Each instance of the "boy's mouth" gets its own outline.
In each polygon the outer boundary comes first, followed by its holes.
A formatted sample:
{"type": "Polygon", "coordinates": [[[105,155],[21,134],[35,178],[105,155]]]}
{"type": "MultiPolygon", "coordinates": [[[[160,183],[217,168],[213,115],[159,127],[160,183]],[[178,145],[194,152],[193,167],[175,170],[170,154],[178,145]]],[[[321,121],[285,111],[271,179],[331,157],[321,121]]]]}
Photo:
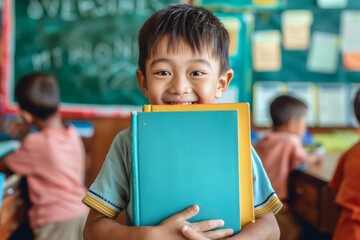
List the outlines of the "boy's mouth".
{"type": "Polygon", "coordinates": [[[172,105],[187,105],[198,104],[198,102],[168,102],[165,104],[172,105]]]}

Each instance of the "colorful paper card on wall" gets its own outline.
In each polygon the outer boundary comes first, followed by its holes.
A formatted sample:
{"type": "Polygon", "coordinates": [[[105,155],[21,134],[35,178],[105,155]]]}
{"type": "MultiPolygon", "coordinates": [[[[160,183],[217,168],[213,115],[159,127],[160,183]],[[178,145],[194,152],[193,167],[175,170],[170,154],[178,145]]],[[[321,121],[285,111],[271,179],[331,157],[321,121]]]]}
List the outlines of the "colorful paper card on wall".
{"type": "Polygon", "coordinates": [[[267,30],[265,31],[257,31],[254,33],[252,46],[253,54],[253,66],[255,71],[279,71],[282,65],[281,54],[281,38],[279,30],[267,30]]]}
{"type": "Polygon", "coordinates": [[[338,44],[339,40],[337,35],[329,33],[319,32],[314,32],[313,34],[311,46],[307,62],[307,68],[309,71],[323,73],[332,74],[337,71],[339,53],[338,44]]]}
{"type": "Polygon", "coordinates": [[[348,0],[317,0],[317,5],[318,3],[319,8],[327,9],[340,8],[345,8],[348,4],[348,0]]]}
{"type": "Polygon", "coordinates": [[[343,60],[343,63],[346,70],[351,71],[360,71],[360,52],[344,52],[342,56],[343,60]]]}
{"type": "Polygon", "coordinates": [[[347,11],[343,11],[341,14],[340,23],[340,29],[342,41],[341,42],[341,47],[343,52],[360,52],[360,11],[348,10],[347,11]]]}
{"type": "Polygon", "coordinates": [[[340,31],[342,39],[341,46],[343,53],[342,58],[343,56],[343,63],[345,68],[350,71],[360,71],[360,11],[343,11],[341,15],[340,31]]]}
{"type": "Polygon", "coordinates": [[[313,22],[313,16],[312,12],[305,10],[290,10],[282,12],[282,23],[283,41],[283,45],[285,49],[290,50],[303,50],[308,49],[310,36],[310,29],[313,22]]]}
{"type": "Polygon", "coordinates": [[[271,120],[269,112],[269,107],[272,100],[276,97],[282,94],[286,91],[286,85],[282,82],[277,82],[255,82],[253,86],[253,116],[254,122],[256,126],[265,126],[263,127],[271,126],[271,120]]]}
{"type": "Polygon", "coordinates": [[[300,99],[306,104],[308,109],[307,114],[307,122],[309,126],[314,126],[316,123],[316,107],[317,103],[316,94],[316,87],[314,83],[308,82],[288,82],[287,85],[287,90],[288,94],[292,95],[300,99]]]}
{"type": "Polygon", "coordinates": [[[322,83],[318,85],[318,111],[319,127],[337,127],[348,126],[348,113],[349,109],[348,98],[349,93],[348,92],[348,88],[347,84],[339,83],[322,83]]]}
{"type": "Polygon", "coordinates": [[[239,36],[241,27],[241,23],[239,19],[234,17],[223,17],[221,18],[220,19],[222,23],[223,23],[229,34],[230,39],[229,54],[231,56],[237,55],[238,54],[239,36]]]}

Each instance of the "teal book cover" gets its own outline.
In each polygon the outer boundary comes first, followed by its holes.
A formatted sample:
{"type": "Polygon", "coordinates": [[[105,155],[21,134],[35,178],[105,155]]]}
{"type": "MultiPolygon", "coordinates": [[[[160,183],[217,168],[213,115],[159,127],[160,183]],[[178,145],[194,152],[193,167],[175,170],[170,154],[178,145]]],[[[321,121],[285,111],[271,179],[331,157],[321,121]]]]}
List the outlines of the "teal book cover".
{"type": "Polygon", "coordinates": [[[132,181],[134,226],[146,226],[157,225],[167,218],[181,211],[194,204],[199,204],[200,212],[188,221],[193,222],[211,219],[223,219],[225,223],[224,228],[231,228],[236,232],[241,230],[240,210],[239,161],[238,112],[234,110],[227,111],[202,111],[180,112],[146,112],[132,113],[132,181]]]}

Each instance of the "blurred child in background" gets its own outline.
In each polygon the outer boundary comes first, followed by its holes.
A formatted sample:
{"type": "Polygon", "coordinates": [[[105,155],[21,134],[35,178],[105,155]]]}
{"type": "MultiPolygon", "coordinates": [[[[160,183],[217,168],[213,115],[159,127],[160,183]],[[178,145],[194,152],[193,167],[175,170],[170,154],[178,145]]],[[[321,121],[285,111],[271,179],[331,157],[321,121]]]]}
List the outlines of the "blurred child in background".
{"type": "MultiPolygon", "coordinates": [[[[331,182],[330,183],[330,187],[335,190],[336,194],[335,202],[341,207],[341,212],[333,237],[334,240],[351,239],[360,239],[360,182],[358,178],[360,171],[360,142],[358,142],[343,154],[338,163],[335,173],[331,182]]],[[[354,105],[353,105],[356,118],[360,123],[360,89],[356,95],[354,101],[354,105]]]]}
{"type": "Polygon", "coordinates": [[[6,127],[9,134],[15,136],[20,136],[22,140],[20,148],[7,156],[0,163],[0,170],[8,173],[13,172],[26,177],[31,205],[29,212],[29,220],[36,240],[73,240],[82,239],[82,233],[88,210],[82,203],[81,200],[86,191],[84,184],[85,160],[85,153],[82,141],[74,127],[63,125],[58,109],[60,102],[60,94],[56,80],[50,75],[43,73],[35,73],[24,76],[17,84],[15,90],[15,97],[19,106],[19,119],[7,122],[6,127]],[[37,127],[38,131],[30,132],[31,126],[37,127]]]}
{"type": "Polygon", "coordinates": [[[288,95],[283,95],[274,99],[270,106],[270,113],[272,121],[272,129],[254,146],[262,161],[265,169],[274,188],[284,206],[276,216],[280,229],[281,235],[280,239],[288,240],[299,239],[301,234],[301,229],[298,222],[287,206],[288,194],[288,184],[290,172],[295,169],[306,163],[314,163],[320,160],[321,155],[316,152],[308,154],[302,145],[301,140],[303,135],[306,131],[307,127],[306,121],[307,115],[307,107],[303,102],[298,99],[288,95]]]}

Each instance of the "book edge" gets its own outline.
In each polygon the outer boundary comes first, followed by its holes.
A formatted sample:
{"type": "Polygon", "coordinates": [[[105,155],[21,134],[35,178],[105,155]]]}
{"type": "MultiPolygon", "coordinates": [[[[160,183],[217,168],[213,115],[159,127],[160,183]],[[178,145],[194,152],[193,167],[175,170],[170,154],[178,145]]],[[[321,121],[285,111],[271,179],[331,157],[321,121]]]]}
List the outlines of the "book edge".
{"type": "Polygon", "coordinates": [[[139,192],[138,171],[138,140],[137,136],[138,124],[138,116],[137,112],[132,112],[131,115],[131,131],[132,153],[131,151],[132,159],[132,179],[131,177],[132,182],[131,187],[132,187],[133,199],[133,206],[132,206],[134,226],[140,226],[141,221],[140,216],[140,209],[139,205],[140,203],[139,192]]]}

